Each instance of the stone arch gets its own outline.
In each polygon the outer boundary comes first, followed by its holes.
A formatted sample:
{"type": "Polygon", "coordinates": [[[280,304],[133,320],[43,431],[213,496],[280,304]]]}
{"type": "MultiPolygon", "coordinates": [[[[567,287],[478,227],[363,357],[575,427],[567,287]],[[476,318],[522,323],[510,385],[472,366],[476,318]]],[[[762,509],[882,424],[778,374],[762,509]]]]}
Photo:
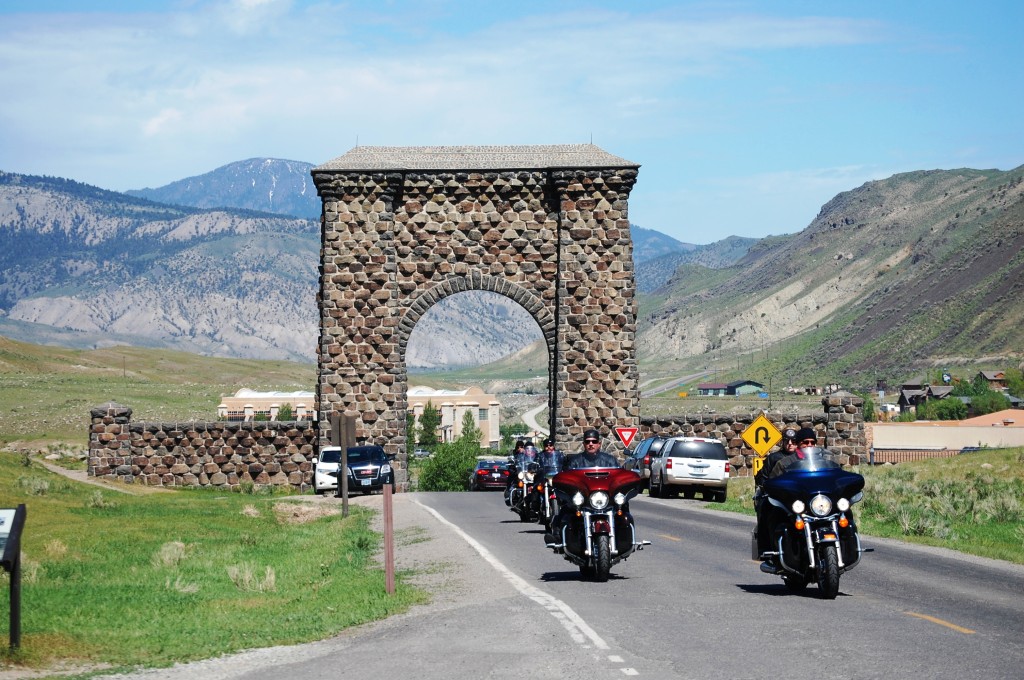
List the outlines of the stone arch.
{"type": "Polygon", "coordinates": [[[552,434],[562,448],[574,447],[584,428],[597,427],[612,445],[614,427],[639,425],[638,371],[635,354],[636,297],[627,201],[640,167],[589,144],[519,147],[359,147],[311,171],[322,201],[317,404],[319,422],[325,424],[338,413],[357,416],[357,438],[382,445],[402,463],[406,454],[407,379],[404,360],[409,334],[422,314],[441,298],[466,290],[487,290],[507,296],[522,305],[539,324],[548,347],[552,434]]]}
{"type": "Polygon", "coordinates": [[[508,298],[522,306],[538,324],[548,349],[549,355],[553,352],[557,329],[554,317],[539,298],[515,283],[490,276],[452,276],[413,296],[399,324],[398,344],[404,361],[405,351],[415,324],[433,305],[454,294],[475,290],[492,292],[508,298]]]}

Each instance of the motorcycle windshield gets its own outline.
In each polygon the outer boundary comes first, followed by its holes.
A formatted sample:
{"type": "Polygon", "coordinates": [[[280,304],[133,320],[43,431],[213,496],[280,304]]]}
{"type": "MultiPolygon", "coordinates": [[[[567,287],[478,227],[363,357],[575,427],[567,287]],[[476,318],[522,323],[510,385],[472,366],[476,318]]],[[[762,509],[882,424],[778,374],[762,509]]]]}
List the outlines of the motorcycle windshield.
{"type": "Polygon", "coordinates": [[[832,469],[840,469],[841,466],[836,455],[826,449],[818,447],[808,447],[797,451],[781,459],[772,469],[769,478],[775,478],[788,473],[799,472],[815,472],[832,469]]]}
{"type": "Polygon", "coordinates": [[[562,471],[565,460],[564,454],[560,451],[542,452],[540,455],[540,467],[546,476],[552,476],[562,471]]]}
{"type": "Polygon", "coordinates": [[[788,502],[797,499],[805,500],[813,494],[822,493],[836,498],[843,497],[850,498],[864,487],[864,478],[859,474],[843,470],[835,455],[825,449],[815,448],[801,450],[782,459],[772,470],[770,477],[765,483],[765,490],[771,496],[788,502]]]}

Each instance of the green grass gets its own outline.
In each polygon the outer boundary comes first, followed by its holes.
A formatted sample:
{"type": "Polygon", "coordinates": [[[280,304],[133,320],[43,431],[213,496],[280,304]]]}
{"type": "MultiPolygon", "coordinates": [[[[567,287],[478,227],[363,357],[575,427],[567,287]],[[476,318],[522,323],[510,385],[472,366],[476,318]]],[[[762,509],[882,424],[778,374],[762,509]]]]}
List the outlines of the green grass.
{"type": "MultiPolygon", "coordinates": [[[[855,507],[858,526],[863,534],[947,548],[974,555],[1024,564],[1024,448],[983,451],[942,459],[935,459],[889,466],[859,466],[851,469],[865,476],[866,482],[863,501],[855,507]]],[[[730,480],[729,499],[723,504],[708,503],[708,507],[753,515],[753,479],[748,477],[730,480]]]]}
{"type": "Polygon", "coordinates": [[[0,336],[0,445],[15,443],[40,448],[55,442],[87,444],[90,410],[111,400],[132,407],[134,420],[163,421],[216,420],[217,408],[223,395],[232,394],[242,387],[266,390],[314,390],[316,365],[287,362],[208,358],[182,352],[126,347],[87,351],[20,343],[0,336]]]}
{"type": "MultiPolygon", "coordinates": [[[[306,522],[290,520],[298,500],[283,495],[230,493],[211,491],[162,491],[128,495],[70,481],[17,454],[0,453],[0,507],[26,503],[27,516],[22,545],[22,638],[19,650],[0,647],[0,660],[43,669],[59,661],[80,664],[108,664],[114,667],[157,666],[210,657],[249,648],[298,643],[326,638],[350,626],[389,616],[425,599],[425,594],[403,583],[408,574],[398,573],[395,595],[386,595],[384,573],[375,559],[382,539],[370,529],[371,512],[354,506],[346,519],[321,504],[301,504],[306,522]]],[[[8,575],[0,576],[0,640],[9,638],[8,575]]]]}

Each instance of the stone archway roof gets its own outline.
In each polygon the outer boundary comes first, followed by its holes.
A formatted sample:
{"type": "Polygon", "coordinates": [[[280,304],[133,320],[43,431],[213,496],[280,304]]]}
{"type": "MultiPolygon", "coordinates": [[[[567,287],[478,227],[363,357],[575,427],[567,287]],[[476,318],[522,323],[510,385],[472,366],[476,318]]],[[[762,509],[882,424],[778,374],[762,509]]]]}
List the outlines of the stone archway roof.
{"type": "Polygon", "coordinates": [[[640,168],[638,164],[613,155],[592,144],[567,145],[483,146],[432,146],[410,147],[358,146],[341,156],[314,168],[312,172],[337,171],[414,170],[419,171],[442,170],[517,170],[567,168],[640,168]]]}

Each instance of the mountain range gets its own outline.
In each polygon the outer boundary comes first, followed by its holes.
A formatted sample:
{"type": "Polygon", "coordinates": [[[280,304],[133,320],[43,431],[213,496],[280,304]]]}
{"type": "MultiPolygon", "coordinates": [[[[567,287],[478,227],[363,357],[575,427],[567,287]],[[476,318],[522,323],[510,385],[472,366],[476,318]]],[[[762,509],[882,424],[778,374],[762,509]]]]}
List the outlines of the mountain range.
{"type": "MultiPolygon", "coordinates": [[[[633,225],[634,261],[640,300],[637,343],[642,364],[734,365],[753,378],[782,374],[871,382],[875,376],[903,375],[935,362],[1020,359],[1023,213],[1021,167],[1011,171],[952,170],[909,173],[870,183],[834,197],[803,232],[757,240],[731,237],[709,245],[685,244],[654,230],[633,225]]],[[[309,163],[257,157],[158,188],[118,193],[63,179],[0,172],[0,333],[24,341],[86,347],[118,343],[175,348],[216,356],[315,360],[320,201],[311,185],[309,163]]],[[[407,358],[411,369],[428,369],[495,361],[541,337],[535,321],[516,304],[487,292],[454,295],[432,308],[416,326],[407,358]]]]}

